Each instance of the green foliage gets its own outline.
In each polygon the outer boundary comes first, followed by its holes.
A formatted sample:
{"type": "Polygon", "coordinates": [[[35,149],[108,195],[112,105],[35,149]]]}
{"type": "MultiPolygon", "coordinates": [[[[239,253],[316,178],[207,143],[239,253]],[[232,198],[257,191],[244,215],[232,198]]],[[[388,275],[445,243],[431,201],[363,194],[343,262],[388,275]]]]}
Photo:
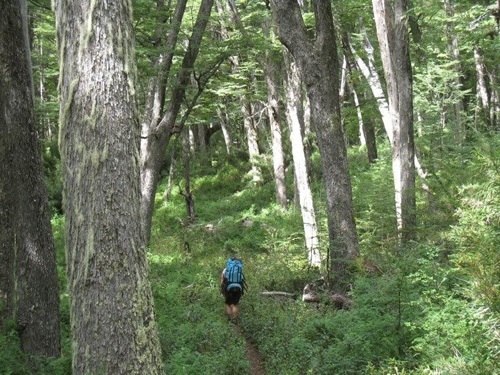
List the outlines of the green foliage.
{"type": "Polygon", "coordinates": [[[498,335],[498,320],[485,310],[471,305],[457,296],[441,296],[440,303],[427,306],[424,311],[425,319],[420,327],[422,331],[414,341],[412,348],[415,352],[422,369],[439,369],[445,373],[460,374],[489,374],[494,369],[499,358],[500,341],[498,335]]]}
{"type": "Polygon", "coordinates": [[[28,374],[28,367],[26,364],[26,358],[21,349],[18,333],[14,322],[2,322],[3,327],[2,334],[0,334],[0,370],[2,374],[11,375],[21,375],[28,374]]]}
{"type": "Polygon", "coordinates": [[[500,157],[498,139],[489,140],[485,138],[480,140],[481,142],[475,150],[467,172],[471,174],[470,181],[459,188],[460,205],[456,211],[457,222],[447,236],[457,245],[457,251],[452,258],[462,274],[468,281],[467,290],[471,297],[479,303],[484,304],[496,312],[500,313],[500,297],[499,293],[500,279],[500,254],[498,250],[500,246],[500,178],[498,161],[500,157]]]}
{"type": "Polygon", "coordinates": [[[58,56],[56,39],[55,34],[55,17],[51,9],[50,1],[43,0],[34,2],[30,1],[28,6],[30,17],[30,23],[32,28],[31,51],[32,66],[35,96],[35,112],[38,132],[42,140],[52,140],[57,138],[58,130],[58,122],[59,108],[57,87],[59,75],[58,56]]]}
{"type": "MultiPolygon", "coordinates": [[[[379,159],[371,166],[362,147],[350,147],[349,156],[357,225],[361,249],[349,297],[353,302],[351,310],[336,311],[329,303],[307,304],[300,301],[303,286],[322,275],[307,266],[300,213],[292,208],[284,209],[275,204],[269,157],[265,154],[259,162],[266,176],[258,186],[250,183],[246,174],[250,167],[241,130],[241,96],[253,101],[267,99],[259,57],[282,48],[263,35],[262,24],[270,16],[263,2],[248,1],[239,3],[244,28],[235,27],[228,14],[211,24],[194,71],[204,73],[221,57],[225,59],[192,113],[192,122],[216,123],[215,108],[228,112],[236,148],[231,156],[224,153],[219,136],[202,160],[192,159],[192,187],[197,215],[195,224],[187,224],[185,201],[176,186],[168,202],[158,193],[148,256],[157,321],[166,373],[173,374],[251,374],[246,352],[246,341],[255,346],[263,357],[266,374],[495,374],[500,352],[499,333],[499,172],[500,149],[498,134],[481,135],[472,118],[463,114],[470,133],[463,144],[457,144],[448,128],[455,125],[451,117],[440,117],[461,100],[473,103],[475,91],[473,46],[481,46],[487,67],[494,63],[499,39],[484,37],[496,27],[485,6],[458,0],[455,17],[446,16],[440,2],[423,0],[414,4],[424,36],[419,49],[426,57],[414,59],[415,109],[424,119],[417,123],[419,156],[427,172],[432,196],[424,195],[417,180],[418,241],[401,250],[397,245],[390,147],[383,137],[378,140],[379,159]],[[236,254],[242,258],[249,287],[241,302],[239,328],[226,321],[219,285],[220,273],[228,256],[236,254]],[[447,27],[452,20],[459,36],[463,68],[460,73],[447,50],[447,27]],[[282,298],[263,296],[262,291],[284,291],[294,296],[282,298]],[[220,23],[228,26],[229,39],[218,38],[220,23]],[[226,56],[238,56],[240,66],[236,72],[226,56]]],[[[43,80],[48,96],[37,92],[37,113],[43,137],[42,151],[53,218],[61,293],[62,357],[58,359],[37,359],[37,369],[29,369],[14,325],[9,323],[0,336],[0,374],[71,374],[71,353],[68,297],[66,287],[60,161],[54,137],[57,132],[57,63],[52,13],[46,9],[32,7],[35,32],[33,59],[36,88],[43,80]]],[[[171,17],[170,10],[158,11],[153,2],[134,0],[139,74],[139,101],[144,100],[147,79],[153,72],[152,63],[161,51],[153,45],[157,17],[171,17]]],[[[362,16],[368,33],[373,32],[369,1],[335,3],[341,27],[348,29],[362,16]]],[[[321,239],[326,238],[325,199],[318,152],[312,153],[312,183],[321,239]]],[[[192,28],[197,2],[193,2],[185,19],[172,72],[177,70],[184,47],[192,28]]],[[[350,144],[357,143],[356,112],[349,110],[343,111],[350,144]]],[[[363,104],[364,116],[375,117],[379,115],[367,104],[363,104]]],[[[314,22],[311,12],[304,15],[306,26],[312,30],[314,22]]],[[[358,91],[367,89],[351,77],[358,91]]],[[[178,181],[183,172],[176,170],[174,178],[178,181]]],[[[267,151],[265,136],[260,146],[267,151]]],[[[288,182],[293,180],[290,167],[288,182]]]]}
{"type": "Polygon", "coordinates": [[[394,196],[392,192],[393,181],[391,165],[390,166],[391,154],[388,142],[378,142],[378,148],[379,160],[373,165],[369,166],[366,156],[366,150],[363,148],[352,148],[349,152],[351,162],[351,175],[353,190],[353,199],[355,207],[359,240],[363,248],[369,249],[376,245],[377,250],[382,243],[391,243],[394,239],[394,232],[396,225],[394,213],[394,196]]]}
{"type": "MultiPolygon", "coordinates": [[[[303,244],[301,219],[298,212],[281,208],[274,203],[273,182],[248,189],[244,177],[249,162],[236,158],[226,163],[217,158],[216,167],[197,168],[192,180],[198,216],[194,225],[185,225],[185,199],[175,192],[167,203],[158,193],[151,245],[148,256],[158,327],[166,372],[173,374],[251,374],[251,368],[246,356],[246,341],[251,342],[261,354],[267,374],[385,374],[389,373],[428,374],[438,371],[451,374],[491,374],[499,353],[497,300],[497,276],[498,206],[497,137],[478,138],[472,154],[450,149],[446,164],[438,164],[444,188],[459,192],[459,199],[448,201],[457,204],[456,215],[447,218],[447,226],[439,223],[441,217],[453,211],[436,212],[442,205],[428,207],[423,196],[419,198],[419,210],[427,214],[421,242],[402,250],[398,249],[394,237],[389,150],[381,146],[379,161],[370,167],[360,149],[350,149],[351,170],[362,250],[350,297],[353,302],[351,310],[335,311],[329,303],[307,304],[300,301],[303,286],[320,276],[317,271],[308,268],[303,244]],[[227,257],[234,254],[243,258],[249,289],[242,298],[239,324],[240,330],[226,320],[219,284],[220,273],[227,257]],[[261,295],[261,291],[284,291],[294,296],[280,299],[261,295]],[[468,173],[455,174],[462,179],[458,187],[452,175],[466,163],[468,173]]],[[[68,300],[64,287],[63,216],[55,216],[52,221],[57,248],[62,291],[63,357],[56,360],[40,360],[36,374],[70,374],[70,352],[68,300]]],[[[12,362],[27,363],[20,350],[16,332],[12,330],[0,337],[5,354],[0,355],[0,366],[5,373],[28,374],[27,368],[12,362]]]]}

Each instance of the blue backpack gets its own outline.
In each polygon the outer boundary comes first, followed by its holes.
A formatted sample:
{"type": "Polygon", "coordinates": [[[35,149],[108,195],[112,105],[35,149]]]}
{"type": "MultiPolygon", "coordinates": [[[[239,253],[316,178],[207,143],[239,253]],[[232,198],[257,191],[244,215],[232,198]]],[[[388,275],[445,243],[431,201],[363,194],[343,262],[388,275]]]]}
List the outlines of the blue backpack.
{"type": "Polygon", "coordinates": [[[242,295],[246,285],[244,276],[243,271],[243,265],[241,260],[236,258],[229,258],[226,263],[225,274],[224,273],[225,281],[225,287],[226,291],[234,287],[241,289],[242,295]]]}

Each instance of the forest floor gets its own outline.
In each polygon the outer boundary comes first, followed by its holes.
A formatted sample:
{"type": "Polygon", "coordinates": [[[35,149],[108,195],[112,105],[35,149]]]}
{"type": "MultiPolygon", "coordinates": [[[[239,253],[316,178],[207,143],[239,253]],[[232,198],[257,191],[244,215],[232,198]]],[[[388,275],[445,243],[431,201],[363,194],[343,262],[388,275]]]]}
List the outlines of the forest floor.
{"type": "Polygon", "coordinates": [[[253,375],[265,375],[262,357],[255,346],[246,338],[242,332],[241,328],[237,323],[235,326],[235,331],[245,340],[247,353],[246,354],[248,360],[251,366],[253,375]]]}

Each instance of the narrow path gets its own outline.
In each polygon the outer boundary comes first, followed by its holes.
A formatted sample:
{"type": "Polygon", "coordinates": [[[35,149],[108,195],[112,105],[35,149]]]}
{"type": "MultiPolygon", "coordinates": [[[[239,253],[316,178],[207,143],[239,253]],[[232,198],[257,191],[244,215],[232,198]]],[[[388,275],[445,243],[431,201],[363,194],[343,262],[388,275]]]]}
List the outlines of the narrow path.
{"type": "Polygon", "coordinates": [[[239,325],[235,325],[235,329],[238,334],[244,339],[246,344],[247,358],[250,363],[252,370],[252,375],[265,375],[262,358],[258,351],[255,347],[250,341],[246,339],[239,325]]]}

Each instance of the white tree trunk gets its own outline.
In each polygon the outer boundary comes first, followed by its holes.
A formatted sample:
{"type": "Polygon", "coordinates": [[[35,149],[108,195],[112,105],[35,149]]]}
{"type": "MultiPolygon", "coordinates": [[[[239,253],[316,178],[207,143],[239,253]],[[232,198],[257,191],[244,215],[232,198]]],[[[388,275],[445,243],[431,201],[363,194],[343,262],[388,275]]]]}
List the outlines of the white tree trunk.
{"type": "Polygon", "coordinates": [[[257,163],[259,155],[259,151],[257,139],[258,139],[257,129],[253,117],[253,112],[252,105],[247,102],[245,98],[242,98],[242,104],[241,108],[243,115],[244,128],[247,136],[247,143],[250,162],[252,166],[250,173],[252,180],[255,183],[260,182],[262,178],[262,173],[260,168],[257,163]]]}
{"type": "Polygon", "coordinates": [[[486,70],[483,62],[481,53],[477,45],[474,49],[474,57],[476,70],[477,80],[477,90],[478,104],[482,109],[486,119],[491,123],[490,114],[490,96],[488,92],[486,80],[486,70]]]}
{"type": "MultiPolygon", "coordinates": [[[[455,80],[458,87],[463,86],[460,77],[462,71],[458,37],[455,28],[454,22],[450,21],[447,24],[448,49],[451,56],[455,63],[453,67],[456,72],[457,72],[455,80]]],[[[465,126],[462,117],[464,110],[462,99],[460,97],[453,105],[453,110],[450,123],[448,124],[452,130],[455,140],[459,144],[465,139],[465,126]]],[[[454,16],[455,13],[450,0],[443,0],[445,11],[450,18],[454,16]]]]}
{"type": "Polygon", "coordinates": [[[275,190],[276,202],[283,207],[287,207],[287,197],[285,175],[285,164],[283,151],[283,147],[280,109],[279,102],[279,87],[278,82],[279,66],[271,52],[268,52],[264,64],[264,69],[268,92],[267,111],[270,128],[272,146],[273,168],[275,183],[275,190]]]}
{"type": "Polygon", "coordinates": [[[362,146],[366,146],[366,140],[364,132],[363,116],[362,115],[359,99],[356,90],[353,89],[352,91],[354,103],[355,104],[356,112],[358,120],[359,135],[360,143],[362,146]]]}
{"type": "MultiPolygon", "coordinates": [[[[350,44],[350,48],[355,58],[356,64],[367,81],[371,91],[376,100],[378,108],[386,134],[392,147],[393,147],[393,124],[392,117],[389,110],[389,106],[384,92],[380,78],[376,70],[374,62],[373,47],[363,29],[362,33],[364,37],[365,51],[368,57],[368,64],[357,54],[354,48],[350,44]]],[[[426,192],[430,192],[430,188],[426,182],[427,173],[423,168],[415,152],[415,159],[414,161],[415,167],[419,176],[422,180],[422,187],[426,192]]]]}
{"type": "Polygon", "coordinates": [[[406,20],[407,5],[406,0],[373,0],[373,9],[387,88],[389,108],[393,132],[392,145],[393,158],[392,162],[395,193],[396,215],[400,237],[404,241],[410,240],[414,237],[416,220],[415,193],[415,154],[413,136],[413,128],[412,79],[408,35],[406,20]]]}
{"type": "Polygon", "coordinates": [[[355,59],[355,61],[359,69],[367,81],[374,97],[375,97],[384,128],[391,144],[393,143],[393,135],[391,115],[390,116],[389,108],[381,82],[380,78],[376,70],[374,62],[373,48],[363,29],[362,33],[364,38],[365,51],[368,57],[368,64],[366,64],[362,58],[358,55],[354,48],[350,45],[351,51],[355,59]]]}
{"type": "Polygon", "coordinates": [[[229,117],[227,113],[228,112],[224,112],[219,108],[217,108],[217,116],[218,116],[222,131],[227,153],[229,156],[231,153],[232,143],[232,139],[231,134],[229,130],[229,117]]]}
{"type": "Polygon", "coordinates": [[[290,130],[290,138],[292,149],[296,187],[298,192],[304,231],[305,242],[308,259],[310,265],[320,267],[321,263],[317,225],[312,193],[309,183],[308,173],[301,129],[303,120],[300,120],[298,107],[300,106],[301,97],[300,92],[300,79],[295,64],[289,56],[287,59],[287,80],[286,84],[287,98],[287,114],[290,130]]]}

